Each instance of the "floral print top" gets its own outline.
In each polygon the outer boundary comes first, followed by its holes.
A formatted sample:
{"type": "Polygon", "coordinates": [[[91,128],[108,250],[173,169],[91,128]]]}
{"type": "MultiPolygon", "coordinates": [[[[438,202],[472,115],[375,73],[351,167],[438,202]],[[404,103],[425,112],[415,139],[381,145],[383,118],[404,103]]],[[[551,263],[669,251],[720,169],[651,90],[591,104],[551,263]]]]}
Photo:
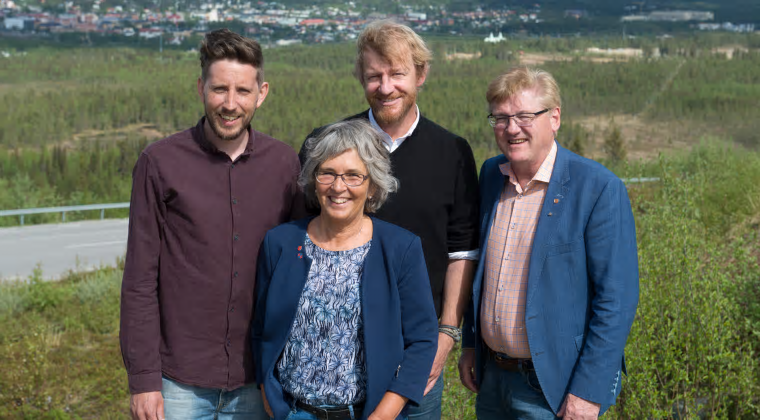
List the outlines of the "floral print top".
{"type": "Polygon", "coordinates": [[[366,374],[361,312],[361,280],[364,260],[370,248],[371,241],[351,250],[339,251],[327,251],[315,245],[307,235],[305,242],[305,253],[312,261],[305,286],[301,295],[290,335],[277,365],[279,380],[285,390],[296,399],[311,405],[345,405],[359,403],[365,399],[366,389],[366,374]]]}

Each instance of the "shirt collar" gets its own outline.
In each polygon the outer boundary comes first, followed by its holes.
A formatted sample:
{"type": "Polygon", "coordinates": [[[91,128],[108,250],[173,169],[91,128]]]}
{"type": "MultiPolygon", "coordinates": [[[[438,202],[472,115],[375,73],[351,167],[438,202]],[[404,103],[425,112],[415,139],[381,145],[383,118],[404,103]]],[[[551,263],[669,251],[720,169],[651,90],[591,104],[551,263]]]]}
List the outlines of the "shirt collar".
{"type": "MultiPolygon", "coordinates": [[[[383,141],[390,146],[394,143],[394,139],[390,138],[392,137],[385,132],[384,132],[377,122],[374,116],[371,107],[369,110],[369,120],[371,125],[382,134],[383,141]]],[[[416,118],[414,122],[406,133],[395,140],[397,142],[403,141],[410,136],[416,128],[420,120],[420,112],[418,107],[415,103],[416,118]]]]}
{"type": "MultiPolygon", "coordinates": [[[[550,181],[556,159],[557,151],[557,146],[556,141],[553,141],[551,150],[541,165],[538,171],[527,185],[529,185],[535,181],[549,183],[550,181]]],[[[499,165],[500,170],[503,175],[508,176],[513,183],[517,183],[517,178],[511,166],[510,162],[506,162],[499,165]]]]}

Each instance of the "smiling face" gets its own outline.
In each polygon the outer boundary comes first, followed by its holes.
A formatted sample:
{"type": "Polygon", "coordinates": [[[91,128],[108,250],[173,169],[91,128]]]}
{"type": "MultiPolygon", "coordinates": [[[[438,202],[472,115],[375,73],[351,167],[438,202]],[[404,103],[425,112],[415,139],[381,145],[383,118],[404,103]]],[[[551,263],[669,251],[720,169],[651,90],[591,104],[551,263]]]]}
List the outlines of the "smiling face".
{"type": "MultiPolygon", "coordinates": [[[[315,181],[316,193],[321,209],[321,216],[333,222],[338,222],[342,224],[348,224],[362,217],[370,188],[371,180],[367,178],[361,185],[354,187],[348,187],[339,176],[334,183],[327,185],[315,181]]],[[[320,165],[316,172],[329,172],[335,174],[352,174],[367,175],[368,171],[356,150],[350,149],[337,156],[327,160],[320,165]]]]}
{"type": "Polygon", "coordinates": [[[217,61],[210,65],[205,80],[199,78],[197,88],[205,109],[206,121],[217,139],[209,139],[213,142],[220,141],[232,141],[243,140],[247,138],[247,129],[257,109],[263,102],[268,92],[268,83],[263,82],[260,87],[256,80],[257,70],[253,65],[241,63],[235,60],[226,59],[217,61]]]}
{"type": "MultiPolygon", "coordinates": [[[[493,127],[494,133],[497,144],[502,153],[508,158],[515,173],[522,180],[526,177],[531,180],[551,150],[556,133],[560,126],[560,108],[551,108],[549,111],[536,117],[530,127],[520,127],[511,118],[506,128],[493,127]]],[[[491,104],[491,113],[495,115],[513,115],[521,113],[533,113],[541,111],[545,108],[541,102],[540,97],[535,89],[529,89],[520,92],[501,103],[491,104]]]]}
{"type": "Polygon", "coordinates": [[[415,106],[418,88],[424,83],[426,76],[425,72],[419,76],[412,63],[411,53],[404,55],[410,57],[404,63],[392,63],[373,50],[368,48],[363,53],[363,65],[362,84],[364,88],[366,98],[378,123],[384,130],[388,127],[410,127],[416,118],[415,106]]]}

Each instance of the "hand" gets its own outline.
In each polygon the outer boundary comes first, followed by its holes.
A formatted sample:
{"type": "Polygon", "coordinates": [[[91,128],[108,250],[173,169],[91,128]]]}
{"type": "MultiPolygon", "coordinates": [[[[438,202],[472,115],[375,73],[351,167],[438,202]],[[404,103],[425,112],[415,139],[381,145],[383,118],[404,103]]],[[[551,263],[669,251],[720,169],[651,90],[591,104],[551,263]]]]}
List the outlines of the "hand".
{"type": "Polygon", "coordinates": [[[557,415],[566,420],[594,420],[598,418],[600,408],[600,404],[594,403],[569,393],[568,393],[557,415]]]}
{"type": "Polygon", "coordinates": [[[386,391],[383,397],[372,413],[367,418],[367,420],[395,420],[399,415],[408,401],[408,398],[402,396],[391,391],[386,391]]]}
{"type": "Polygon", "coordinates": [[[428,380],[424,393],[426,396],[434,386],[442,373],[446,363],[447,358],[455,343],[452,337],[442,333],[439,333],[438,342],[438,347],[434,362],[428,380]]]}
{"type": "Polygon", "coordinates": [[[458,368],[461,382],[466,388],[475,393],[479,392],[478,386],[476,381],[475,366],[475,349],[463,349],[459,361],[458,368]]]}
{"type": "Polygon", "coordinates": [[[261,394],[264,407],[265,410],[267,414],[270,418],[274,418],[274,416],[270,406],[267,399],[263,383],[261,386],[261,394]]]}
{"type": "Polygon", "coordinates": [[[130,395],[130,407],[133,420],[164,420],[164,404],[162,395],[160,391],[153,392],[148,392],[130,395]]]}

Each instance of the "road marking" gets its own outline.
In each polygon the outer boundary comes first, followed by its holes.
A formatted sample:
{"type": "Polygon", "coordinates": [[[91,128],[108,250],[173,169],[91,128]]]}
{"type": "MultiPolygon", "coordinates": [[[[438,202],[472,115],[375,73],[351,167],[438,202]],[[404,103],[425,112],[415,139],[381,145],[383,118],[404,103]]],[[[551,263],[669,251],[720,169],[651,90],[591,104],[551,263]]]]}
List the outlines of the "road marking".
{"type": "Polygon", "coordinates": [[[123,240],[119,241],[99,242],[95,243],[79,244],[70,245],[66,246],[66,249],[73,249],[80,248],[95,247],[113,245],[122,244],[126,244],[127,240],[123,240]]]}

